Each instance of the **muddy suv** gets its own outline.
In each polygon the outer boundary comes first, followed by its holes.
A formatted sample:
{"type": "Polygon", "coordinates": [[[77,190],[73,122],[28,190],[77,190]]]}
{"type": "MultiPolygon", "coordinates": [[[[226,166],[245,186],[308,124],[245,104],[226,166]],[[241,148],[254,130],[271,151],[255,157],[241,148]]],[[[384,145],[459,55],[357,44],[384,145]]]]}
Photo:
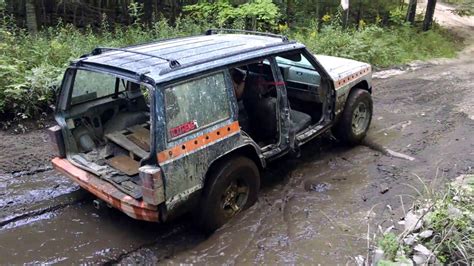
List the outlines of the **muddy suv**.
{"type": "Polygon", "coordinates": [[[164,221],[184,211],[194,211],[201,227],[211,231],[219,227],[238,213],[256,203],[260,185],[260,174],[268,162],[288,154],[298,155],[300,146],[331,129],[340,140],[355,145],[364,138],[371,122],[372,111],[371,86],[371,68],[368,64],[346,59],[312,55],[303,44],[289,40],[283,36],[251,32],[208,30],[205,35],[166,40],[124,48],[97,48],[72,63],[66,71],[58,97],[55,116],[57,123],[50,131],[58,148],[58,157],[52,160],[54,167],[106,203],[136,219],[148,221],[164,221]]]}

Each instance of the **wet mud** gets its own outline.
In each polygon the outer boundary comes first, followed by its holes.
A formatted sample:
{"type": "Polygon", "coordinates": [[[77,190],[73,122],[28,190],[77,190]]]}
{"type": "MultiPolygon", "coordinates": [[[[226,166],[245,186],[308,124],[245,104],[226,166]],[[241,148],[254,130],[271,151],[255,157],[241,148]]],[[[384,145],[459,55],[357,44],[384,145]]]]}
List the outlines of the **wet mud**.
{"type": "Polygon", "coordinates": [[[206,236],[194,228],[192,216],[185,216],[169,224],[158,224],[136,221],[113,209],[93,207],[91,195],[51,169],[49,161],[54,154],[44,130],[36,130],[19,136],[0,131],[0,264],[13,263],[113,263],[210,264],[339,264],[354,263],[354,256],[367,254],[379,227],[386,228],[397,224],[403,212],[426,186],[434,188],[461,174],[474,173],[474,122],[469,104],[460,105],[474,98],[474,60],[472,56],[435,64],[431,64],[386,78],[374,80],[374,115],[370,131],[365,142],[357,147],[345,147],[330,137],[314,140],[302,149],[302,155],[299,159],[284,158],[272,163],[263,174],[262,189],[257,203],[210,236],[206,236]]]}

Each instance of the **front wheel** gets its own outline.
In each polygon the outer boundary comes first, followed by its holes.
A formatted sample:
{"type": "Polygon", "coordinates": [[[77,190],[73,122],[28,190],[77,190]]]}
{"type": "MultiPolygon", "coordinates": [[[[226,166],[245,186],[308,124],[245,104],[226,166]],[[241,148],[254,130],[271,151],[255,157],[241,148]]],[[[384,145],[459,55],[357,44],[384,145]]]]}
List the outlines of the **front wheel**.
{"type": "Polygon", "coordinates": [[[231,219],[240,212],[250,207],[257,201],[260,184],[260,175],[259,170],[253,161],[245,157],[233,157],[219,163],[211,169],[208,182],[206,182],[200,208],[200,227],[207,232],[213,232],[231,219]]]}
{"type": "Polygon", "coordinates": [[[349,95],[347,100],[339,122],[335,126],[333,132],[338,139],[349,145],[357,145],[363,140],[366,135],[371,123],[373,110],[373,102],[370,94],[368,91],[361,89],[354,89],[349,95]]]}

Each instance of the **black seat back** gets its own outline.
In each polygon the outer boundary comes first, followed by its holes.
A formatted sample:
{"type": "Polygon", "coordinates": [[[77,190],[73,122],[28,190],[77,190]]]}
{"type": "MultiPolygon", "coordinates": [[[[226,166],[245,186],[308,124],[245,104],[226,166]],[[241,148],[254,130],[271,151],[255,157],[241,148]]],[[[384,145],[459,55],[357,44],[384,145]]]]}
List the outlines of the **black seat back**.
{"type": "Polygon", "coordinates": [[[272,97],[268,97],[261,95],[268,90],[267,82],[261,75],[250,73],[247,75],[245,88],[243,96],[243,102],[248,114],[250,127],[252,132],[248,132],[259,139],[257,141],[276,138],[277,130],[276,98],[272,97]]]}

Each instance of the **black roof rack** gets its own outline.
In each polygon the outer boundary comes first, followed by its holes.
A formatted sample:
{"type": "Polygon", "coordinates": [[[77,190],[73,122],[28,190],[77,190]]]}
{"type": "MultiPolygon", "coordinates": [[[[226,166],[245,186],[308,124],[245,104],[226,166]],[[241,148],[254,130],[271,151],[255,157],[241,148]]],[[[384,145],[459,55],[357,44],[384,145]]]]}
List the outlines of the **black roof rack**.
{"type": "Polygon", "coordinates": [[[288,37],[284,35],[280,35],[271,33],[254,31],[245,30],[231,29],[222,28],[220,29],[209,29],[205,32],[205,36],[206,35],[218,34],[219,32],[228,33],[240,33],[257,35],[264,36],[272,37],[281,38],[283,42],[287,42],[289,41],[288,37]]]}
{"type": "Polygon", "coordinates": [[[168,62],[171,69],[181,66],[180,65],[180,64],[177,60],[166,58],[151,54],[135,51],[122,48],[101,47],[100,47],[96,47],[91,53],[91,55],[99,55],[106,51],[119,51],[147,56],[164,60],[168,62]]]}

